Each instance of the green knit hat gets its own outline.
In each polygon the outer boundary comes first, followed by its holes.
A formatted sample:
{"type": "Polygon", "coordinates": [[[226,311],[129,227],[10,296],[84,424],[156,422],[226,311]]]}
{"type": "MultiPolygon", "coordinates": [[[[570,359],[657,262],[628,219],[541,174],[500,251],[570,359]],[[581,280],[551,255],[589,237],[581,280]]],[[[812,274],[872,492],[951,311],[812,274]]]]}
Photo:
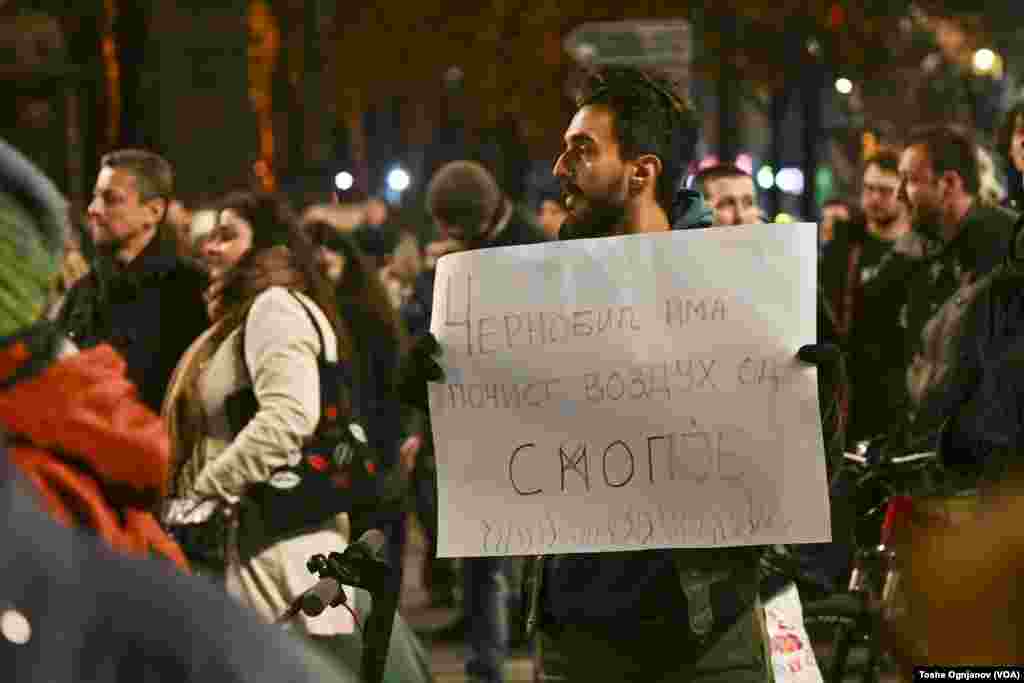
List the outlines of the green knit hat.
{"type": "Polygon", "coordinates": [[[68,229],[66,202],[52,182],[34,165],[6,142],[0,139],[0,336],[7,336],[38,321],[42,314],[60,270],[64,244],[68,229]]]}

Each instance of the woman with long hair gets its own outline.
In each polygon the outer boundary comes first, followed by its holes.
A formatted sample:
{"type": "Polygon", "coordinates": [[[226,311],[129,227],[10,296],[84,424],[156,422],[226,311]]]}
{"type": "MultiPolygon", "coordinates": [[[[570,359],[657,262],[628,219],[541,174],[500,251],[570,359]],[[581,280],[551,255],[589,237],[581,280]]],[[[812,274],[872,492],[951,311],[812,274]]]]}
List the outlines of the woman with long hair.
{"type": "MultiPolygon", "coordinates": [[[[322,351],[329,361],[350,359],[352,345],[347,329],[338,317],[332,288],[318,268],[313,247],[284,201],[271,195],[240,193],[227,196],[217,206],[217,226],[197,245],[210,277],[207,300],[212,326],[185,352],[176,371],[164,407],[174,452],[170,500],[165,510],[165,523],[174,530],[206,525],[226,510],[237,510],[252,485],[276,482],[271,477],[277,468],[294,464],[319,423],[322,409],[318,360],[322,351]],[[249,389],[256,398],[251,413],[240,420],[233,409],[232,399],[249,389]]],[[[251,555],[240,552],[238,527],[227,523],[210,548],[192,552],[193,565],[222,577],[228,591],[270,622],[282,615],[292,601],[314,582],[305,564],[313,554],[344,551],[349,539],[347,515],[337,515],[319,526],[275,542],[251,555]]],[[[306,635],[328,638],[354,630],[349,613],[339,609],[302,622],[306,635]]]]}
{"type": "MultiPolygon", "coordinates": [[[[396,387],[396,377],[401,359],[407,348],[407,336],[402,323],[372,262],[361,252],[354,238],[323,222],[311,222],[304,226],[316,249],[316,258],[326,276],[334,285],[339,314],[350,333],[355,380],[354,411],[367,422],[369,443],[380,455],[386,467],[402,465],[403,474],[408,478],[419,442],[416,438],[400,442],[403,433],[401,403],[396,387]]],[[[389,527],[393,566],[400,566],[400,550],[404,536],[403,521],[398,510],[391,510],[373,523],[389,527]]]]}

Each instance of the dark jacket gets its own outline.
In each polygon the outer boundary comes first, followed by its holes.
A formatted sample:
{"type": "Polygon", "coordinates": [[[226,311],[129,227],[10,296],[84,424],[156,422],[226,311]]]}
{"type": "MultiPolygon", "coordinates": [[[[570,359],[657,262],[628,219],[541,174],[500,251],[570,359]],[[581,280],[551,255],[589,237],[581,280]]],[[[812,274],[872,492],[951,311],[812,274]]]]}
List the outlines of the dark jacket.
{"type": "MultiPolygon", "coordinates": [[[[403,305],[401,313],[410,333],[415,337],[430,330],[435,274],[434,268],[421,273],[414,285],[414,290],[408,302],[403,305]]],[[[506,226],[491,240],[475,246],[472,248],[491,248],[539,243],[549,240],[528,210],[518,205],[513,205],[512,214],[506,226]]]]}
{"type": "MultiPolygon", "coordinates": [[[[600,630],[628,632],[639,620],[663,620],[676,624],[688,623],[692,638],[704,643],[718,637],[756,604],[759,585],[758,548],[647,550],[597,554],[531,557],[524,571],[524,605],[527,610],[525,625],[529,637],[537,627],[552,631],[581,624],[600,630]]],[[[672,230],[711,227],[710,215],[699,192],[682,191],[677,199],[672,230]]]]}
{"type": "Polygon", "coordinates": [[[959,327],[950,342],[951,367],[943,381],[926,396],[925,409],[946,419],[943,457],[947,464],[961,467],[970,473],[998,479],[1000,471],[1009,463],[1005,456],[1013,456],[1024,443],[1024,403],[1020,399],[1024,386],[1024,231],[1024,218],[1018,220],[1014,251],[1006,263],[981,282],[960,320],[959,327]]]}
{"type": "Polygon", "coordinates": [[[357,680],[351,672],[330,676],[324,664],[301,656],[285,634],[259,623],[213,584],[181,575],[161,562],[125,557],[101,546],[88,536],[59,526],[39,510],[29,488],[7,461],[0,436],[0,579],[4,594],[5,628],[0,637],[0,667],[5,679],[22,683],[69,683],[86,680],[107,683],[206,682],[310,682],[316,680],[357,680]],[[16,644],[10,637],[17,636],[11,612],[23,617],[29,628],[27,642],[16,644]]]}
{"type": "Polygon", "coordinates": [[[91,272],[71,289],[58,319],[77,347],[85,349],[107,342],[125,358],[129,377],[137,386],[144,403],[158,414],[171,375],[180,357],[193,340],[207,328],[209,323],[202,294],[204,282],[201,274],[181,261],[172,242],[155,237],[130,264],[109,276],[104,275],[111,271],[110,263],[97,261],[91,272]]]}
{"type": "Polygon", "coordinates": [[[905,317],[908,367],[907,394],[913,417],[911,431],[915,441],[928,434],[935,433],[953,406],[961,402],[961,398],[947,389],[949,369],[955,364],[950,341],[957,338],[963,316],[974,298],[985,288],[990,275],[1010,258],[1016,214],[999,208],[975,205],[964,219],[960,234],[924,263],[909,283],[905,317]]]}

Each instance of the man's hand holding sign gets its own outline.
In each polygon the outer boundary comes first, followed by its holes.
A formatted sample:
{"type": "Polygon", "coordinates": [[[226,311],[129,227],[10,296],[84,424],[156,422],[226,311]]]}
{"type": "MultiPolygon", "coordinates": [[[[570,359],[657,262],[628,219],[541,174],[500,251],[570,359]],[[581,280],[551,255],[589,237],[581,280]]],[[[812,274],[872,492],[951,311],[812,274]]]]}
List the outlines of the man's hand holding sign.
{"type": "Polygon", "coordinates": [[[429,397],[438,457],[441,556],[517,555],[830,541],[829,511],[815,369],[796,360],[796,349],[815,338],[816,244],[814,224],[757,226],[738,231],[681,231],[495,249],[447,256],[438,261],[432,331],[441,345],[445,383],[431,384],[429,397]]]}

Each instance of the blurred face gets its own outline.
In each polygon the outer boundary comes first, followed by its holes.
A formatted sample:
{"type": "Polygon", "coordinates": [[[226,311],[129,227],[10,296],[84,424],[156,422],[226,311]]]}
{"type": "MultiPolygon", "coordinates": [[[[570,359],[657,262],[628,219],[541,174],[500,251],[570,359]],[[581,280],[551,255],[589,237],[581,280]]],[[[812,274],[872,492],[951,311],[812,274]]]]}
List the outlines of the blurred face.
{"type": "Polygon", "coordinates": [[[941,223],[942,209],[942,195],[938,178],[934,171],[926,149],[921,145],[915,145],[904,150],[900,163],[900,174],[902,182],[902,192],[910,208],[914,228],[933,235],[941,223]]]}
{"type": "Polygon", "coordinates": [[[378,199],[371,199],[366,203],[365,212],[365,219],[368,224],[373,225],[381,225],[387,220],[388,214],[388,207],[384,202],[378,199]]]}
{"type": "Polygon", "coordinates": [[[755,191],[752,178],[743,176],[716,179],[705,184],[707,195],[706,200],[714,213],[714,226],[731,226],[753,224],[760,223],[759,211],[755,199],[755,191]]]}
{"type": "Polygon", "coordinates": [[[100,248],[111,251],[116,251],[148,235],[163,218],[164,200],[159,198],[143,200],[139,192],[135,176],[124,169],[103,167],[98,175],[92,200],[87,209],[88,223],[92,241],[100,248]]]}
{"type": "Polygon", "coordinates": [[[850,217],[848,209],[844,206],[840,205],[830,205],[823,208],[822,219],[820,229],[820,241],[824,244],[828,243],[835,237],[835,224],[840,221],[849,221],[850,217]]]}
{"type": "Polygon", "coordinates": [[[563,221],[567,215],[565,208],[559,202],[549,199],[545,199],[542,203],[538,212],[538,219],[545,233],[553,239],[557,238],[559,230],[563,221]]]}
{"type": "Polygon", "coordinates": [[[614,134],[614,113],[601,105],[588,105],[578,111],[564,135],[565,147],[555,164],[553,173],[562,185],[563,203],[567,211],[564,221],[575,236],[597,237],[623,233],[628,193],[628,164],[622,160],[618,143],[614,134]]]}
{"type": "Polygon", "coordinates": [[[253,246],[253,230],[251,224],[233,210],[227,209],[220,212],[217,225],[213,230],[202,242],[199,248],[201,256],[208,269],[211,280],[216,281],[222,279],[225,274],[240,261],[253,246]]]}
{"type": "Polygon", "coordinates": [[[948,59],[955,60],[964,48],[966,44],[966,36],[963,30],[957,22],[951,19],[943,18],[938,18],[935,22],[935,33],[936,41],[941,51],[948,59]]]}
{"type": "Polygon", "coordinates": [[[870,164],[866,170],[863,179],[861,197],[861,207],[869,223],[884,227],[889,225],[901,218],[904,213],[904,206],[899,197],[899,191],[901,180],[899,174],[885,171],[875,164],[870,164]]]}
{"type": "Polygon", "coordinates": [[[1014,126],[1013,132],[1011,138],[1010,157],[1016,169],[1024,174],[1024,114],[1018,114],[1014,126]]]}

